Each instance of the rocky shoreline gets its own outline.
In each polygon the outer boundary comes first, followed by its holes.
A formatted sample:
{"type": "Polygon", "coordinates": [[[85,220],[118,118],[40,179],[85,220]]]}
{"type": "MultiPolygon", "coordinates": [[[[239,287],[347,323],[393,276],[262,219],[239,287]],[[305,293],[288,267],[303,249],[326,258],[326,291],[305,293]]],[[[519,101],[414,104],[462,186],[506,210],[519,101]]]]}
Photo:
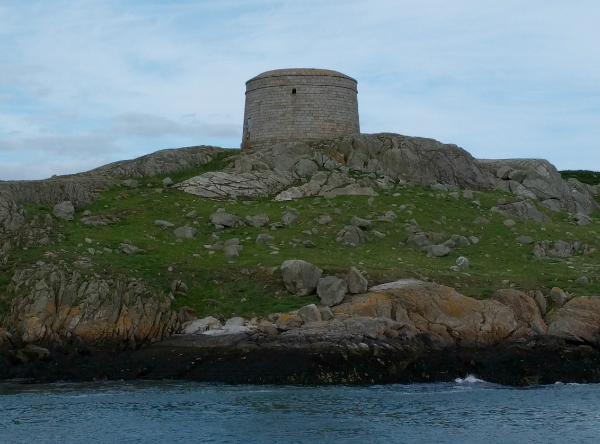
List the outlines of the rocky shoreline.
{"type": "Polygon", "coordinates": [[[595,298],[574,298],[542,318],[538,303],[525,293],[513,289],[499,290],[489,299],[481,301],[466,297],[447,287],[414,280],[404,280],[382,286],[377,291],[349,296],[340,304],[331,308],[311,306],[288,314],[278,314],[260,322],[233,317],[223,326],[214,318],[194,319],[184,322],[180,331],[187,333],[173,335],[160,341],[144,340],[135,347],[124,341],[119,348],[105,341],[104,346],[64,341],[62,346],[41,347],[5,337],[0,358],[0,380],[17,380],[28,383],[146,379],[152,380],[179,379],[207,382],[269,384],[355,384],[441,382],[474,374],[490,382],[518,386],[563,382],[600,383],[600,306],[595,298]],[[331,313],[332,318],[323,321],[320,312],[331,313]]]}
{"type": "Polygon", "coordinates": [[[398,340],[378,340],[346,341],[344,345],[330,342],[289,342],[271,338],[250,338],[230,337],[193,339],[177,336],[162,342],[135,350],[111,351],[70,348],[52,349],[47,355],[41,356],[30,350],[27,361],[6,350],[0,353],[0,380],[23,383],[82,382],[112,380],[187,380],[201,382],[240,384],[308,384],[312,385],[447,382],[473,375],[489,382],[512,386],[525,386],[557,383],[600,383],[600,350],[587,345],[544,335],[517,341],[506,341],[489,348],[465,348],[456,346],[440,350],[431,347],[429,339],[424,335],[409,343],[398,340]]]}

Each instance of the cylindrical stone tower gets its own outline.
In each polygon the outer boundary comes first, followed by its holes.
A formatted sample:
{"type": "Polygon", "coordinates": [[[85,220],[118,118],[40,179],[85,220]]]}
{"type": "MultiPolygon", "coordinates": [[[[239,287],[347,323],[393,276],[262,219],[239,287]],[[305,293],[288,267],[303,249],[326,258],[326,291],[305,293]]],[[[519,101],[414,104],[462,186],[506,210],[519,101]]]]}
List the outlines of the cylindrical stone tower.
{"type": "Polygon", "coordinates": [[[268,145],[283,142],[337,137],[359,132],[359,123],[357,97],[357,80],[335,71],[316,69],[282,69],[263,73],[246,82],[246,96],[242,148],[261,148],[268,145]]]}

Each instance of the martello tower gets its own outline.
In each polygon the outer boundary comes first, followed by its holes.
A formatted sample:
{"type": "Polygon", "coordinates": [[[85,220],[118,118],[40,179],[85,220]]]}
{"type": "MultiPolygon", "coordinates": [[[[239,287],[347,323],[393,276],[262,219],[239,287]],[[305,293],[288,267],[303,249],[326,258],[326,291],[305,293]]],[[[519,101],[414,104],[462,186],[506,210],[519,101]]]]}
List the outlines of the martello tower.
{"type": "Polygon", "coordinates": [[[337,137],[360,132],[359,123],[357,97],[357,80],[335,71],[316,69],[282,69],[263,73],[246,82],[246,96],[242,148],[259,148],[280,142],[337,137]]]}

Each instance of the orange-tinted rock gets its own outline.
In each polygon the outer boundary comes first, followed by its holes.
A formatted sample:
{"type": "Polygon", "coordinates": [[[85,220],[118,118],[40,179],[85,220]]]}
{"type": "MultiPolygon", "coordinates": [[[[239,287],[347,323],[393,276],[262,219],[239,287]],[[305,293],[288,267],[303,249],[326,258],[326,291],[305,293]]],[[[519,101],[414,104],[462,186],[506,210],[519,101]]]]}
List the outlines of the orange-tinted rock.
{"type": "Polygon", "coordinates": [[[383,317],[392,318],[392,302],[383,294],[371,293],[369,294],[365,294],[350,296],[346,296],[346,301],[339,305],[331,308],[332,312],[334,316],[341,315],[375,317],[383,317]]]}
{"type": "Polygon", "coordinates": [[[546,334],[547,327],[542,317],[540,309],[537,303],[529,296],[524,292],[513,289],[500,289],[495,292],[491,298],[511,308],[517,320],[533,330],[536,334],[546,334]]]}
{"type": "Polygon", "coordinates": [[[295,328],[299,328],[303,322],[301,317],[297,315],[291,314],[282,314],[277,321],[276,326],[281,330],[286,331],[295,328]]]}
{"type": "Polygon", "coordinates": [[[25,342],[43,342],[58,345],[81,342],[94,346],[135,345],[148,340],[152,342],[176,331],[179,325],[176,314],[170,311],[170,300],[164,293],[155,291],[141,280],[118,276],[103,278],[96,276],[83,276],[63,266],[39,262],[34,267],[18,270],[14,275],[9,286],[9,292],[14,294],[8,324],[15,326],[25,342]]]}
{"type": "Polygon", "coordinates": [[[579,297],[569,300],[561,309],[551,312],[546,318],[549,335],[561,337],[566,339],[587,342],[596,346],[600,346],[600,297],[596,296],[590,296],[586,297],[579,297]]]}
{"type": "Polygon", "coordinates": [[[511,308],[494,300],[488,300],[480,301],[460,294],[451,288],[432,283],[411,280],[401,281],[395,286],[390,286],[379,293],[388,297],[395,308],[392,314],[395,320],[403,324],[414,333],[435,333],[446,341],[447,345],[455,343],[462,346],[483,347],[493,345],[504,339],[517,337],[528,334],[531,330],[518,331],[519,323],[511,308]]]}

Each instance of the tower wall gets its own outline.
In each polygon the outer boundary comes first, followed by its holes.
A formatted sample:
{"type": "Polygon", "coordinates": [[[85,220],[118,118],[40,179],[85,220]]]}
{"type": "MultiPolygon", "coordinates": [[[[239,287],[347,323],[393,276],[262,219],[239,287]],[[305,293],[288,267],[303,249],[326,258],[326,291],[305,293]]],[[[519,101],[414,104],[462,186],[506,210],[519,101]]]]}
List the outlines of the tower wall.
{"type": "Polygon", "coordinates": [[[287,69],[266,72],[255,77],[246,82],[246,97],[242,148],[259,148],[280,142],[337,137],[360,132],[357,99],[357,82],[352,78],[335,71],[312,69],[287,69]]]}

